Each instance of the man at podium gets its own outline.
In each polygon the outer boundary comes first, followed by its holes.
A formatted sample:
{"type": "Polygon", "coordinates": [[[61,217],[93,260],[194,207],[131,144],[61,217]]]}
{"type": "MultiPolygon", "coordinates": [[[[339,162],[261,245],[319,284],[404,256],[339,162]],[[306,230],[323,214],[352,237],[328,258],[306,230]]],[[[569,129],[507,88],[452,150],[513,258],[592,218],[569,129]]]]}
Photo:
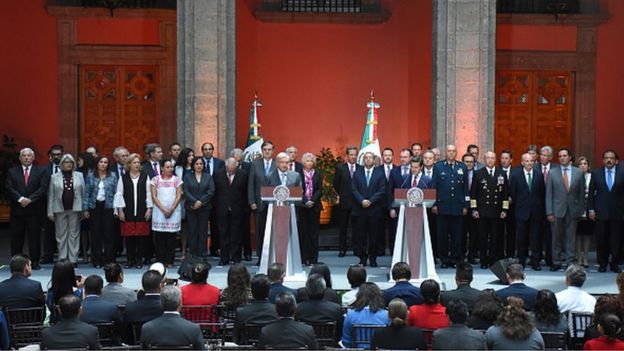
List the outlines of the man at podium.
{"type": "Polygon", "coordinates": [[[283,185],[289,187],[294,186],[301,187],[301,180],[299,172],[289,170],[289,166],[290,158],[288,154],[284,152],[280,152],[276,158],[276,169],[268,175],[268,186],[276,186],[283,185]]]}
{"type": "MultiPolygon", "coordinates": [[[[409,189],[415,187],[422,189],[428,189],[432,188],[432,179],[422,173],[423,161],[419,156],[413,156],[410,161],[410,175],[404,178],[403,183],[397,188],[404,189],[409,189]]],[[[391,218],[396,218],[398,214],[397,209],[391,207],[394,201],[394,197],[395,183],[389,183],[388,199],[389,199],[390,214],[391,218]]]]}

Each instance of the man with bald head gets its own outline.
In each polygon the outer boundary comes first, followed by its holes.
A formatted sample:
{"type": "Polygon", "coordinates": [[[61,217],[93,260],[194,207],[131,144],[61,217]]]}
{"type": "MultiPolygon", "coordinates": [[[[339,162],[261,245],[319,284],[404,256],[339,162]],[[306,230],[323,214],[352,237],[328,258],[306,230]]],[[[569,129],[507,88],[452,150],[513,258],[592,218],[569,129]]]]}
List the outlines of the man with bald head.
{"type": "Polygon", "coordinates": [[[432,207],[432,213],[437,214],[437,234],[438,254],[441,261],[442,261],[441,268],[455,268],[456,264],[459,263],[461,252],[462,223],[463,215],[467,214],[470,201],[467,177],[467,169],[465,164],[456,160],[457,154],[457,149],[455,145],[448,145],[445,150],[445,160],[437,162],[435,165],[433,175],[433,183],[437,190],[436,201],[432,207]]]}
{"type": "Polygon", "coordinates": [[[491,151],[487,151],[484,156],[485,166],[474,173],[470,193],[470,204],[473,218],[477,219],[479,231],[479,242],[480,262],[482,270],[489,267],[492,264],[503,257],[504,237],[502,229],[502,220],[506,218],[509,207],[508,182],[506,174],[502,169],[496,167],[497,155],[491,151]]]}

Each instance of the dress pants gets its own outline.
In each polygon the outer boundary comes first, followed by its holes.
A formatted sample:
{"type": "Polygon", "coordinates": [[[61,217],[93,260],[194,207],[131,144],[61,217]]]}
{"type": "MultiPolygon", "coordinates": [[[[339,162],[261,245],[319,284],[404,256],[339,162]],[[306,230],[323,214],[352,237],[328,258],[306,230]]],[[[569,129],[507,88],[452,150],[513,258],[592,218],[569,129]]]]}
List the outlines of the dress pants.
{"type": "Polygon", "coordinates": [[[478,257],[479,245],[479,232],[477,222],[477,220],[473,218],[471,214],[466,214],[463,218],[463,226],[461,244],[461,259],[465,254],[470,261],[478,257]]]}
{"type": "Polygon", "coordinates": [[[258,257],[258,262],[260,262],[262,255],[262,250],[263,246],[266,223],[267,216],[268,206],[265,206],[263,210],[257,210],[253,211],[254,215],[255,222],[256,228],[256,253],[258,257]]]}
{"type": "Polygon", "coordinates": [[[241,211],[237,212],[228,211],[226,216],[218,216],[217,222],[219,227],[220,247],[220,260],[223,262],[228,262],[231,260],[235,262],[241,262],[241,257],[242,229],[245,225],[241,220],[241,211]]]}
{"type": "MultiPolygon", "coordinates": [[[[206,257],[208,252],[207,246],[208,236],[208,224],[210,216],[210,209],[202,206],[201,208],[194,210],[187,208],[186,210],[186,214],[188,226],[188,233],[187,242],[188,250],[192,256],[206,257]]],[[[216,231],[211,233],[213,242],[215,237],[218,236],[216,231]]]]}
{"type": "Polygon", "coordinates": [[[380,218],[370,216],[366,214],[360,214],[359,216],[355,216],[356,229],[353,236],[353,247],[355,255],[360,257],[369,255],[375,259],[379,250],[377,246],[378,244],[377,236],[380,218]]]}
{"type": "Polygon", "coordinates": [[[43,252],[42,259],[43,261],[52,262],[54,261],[54,254],[58,247],[56,242],[55,227],[56,227],[55,222],[48,220],[50,219],[45,214],[42,220],[44,229],[43,234],[43,252]]]}
{"type": "Polygon", "coordinates": [[[438,254],[443,264],[455,264],[459,262],[460,257],[463,215],[445,215],[437,214],[437,236],[438,254]]]}
{"type": "Polygon", "coordinates": [[[90,210],[90,233],[91,255],[93,265],[101,265],[115,261],[116,253],[115,240],[113,226],[114,224],[113,209],[106,209],[104,201],[97,201],[95,209],[90,210]]]}
{"type": "Polygon", "coordinates": [[[144,252],[145,242],[150,237],[146,236],[126,236],[125,240],[127,259],[129,265],[134,265],[141,264],[143,258],[144,252]]]}
{"type": "Polygon", "coordinates": [[[576,255],[575,246],[578,218],[573,218],[568,214],[560,219],[558,216],[552,226],[552,236],[553,264],[572,263],[576,261],[576,255]]]}
{"type": "Polygon", "coordinates": [[[165,232],[153,231],[154,237],[154,245],[157,262],[163,263],[165,265],[173,265],[175,257],[176,241],[176,233],[170,232],[165,232]]]}
{"type": "Polygon", "coordinates": [[[57,259],[61,260],[66,259],[72,263],[76,263],[78,259],[78,254],[80,246],[80,219],[81,213],[69,210],[55,214],[55,231],[59,254],[57,259]]]}
{"type": "MultiPolygon", "coordinates": [[[[544,255],[543,257],[545,261],[546,265],[553,265],[553,256],[552,237],[553,225],[546,218],[542,222],[541,227],[544,255]]],[[[541,252],[540,255],[541,258],[541,252]]]]}
{"type": "Polygon", "coordinates": [[[609,263],[613,264],[618,264],[619,260],[619,253],[621,242],[621,238],[623,226],[621,220],[603,220],[597,219],[595,228],[596,238],[597,258],[600,266],[605,266],[609,263]],[[609,262],[609,254],[611,254],[611,261],[609,262]]]}
{"type": "Polygon", "coordinates": [[[355,222],[355,218],[351,214],[351,208],[348,209],[337,207],[334,208],[338,210],[339,224],[339,250],[343,251],[347,251],[348,247],[347,242],[349,222],[351,222],[354,226],[355,222]]]}
{"type": "Polygon", "coordinates": [[[307,263],[311,264],[318,263],[319,245],[320,219],[320,209],[317,209],[301,207],[299,210],[299,236],[301,257],[302,263],[306,264],[307,263]]]}
{"type": "MultiPolygon", "coordinates": [[[[212,211],[209,216],[209,221],[211,238],[210,247],[210,254],[213,256],[217,256],[220,248],[220,244],[218,219],[216,213],[216,211],[212,211]]],[[[212,206],[216,208],[216,204],[212,206]]]]}
{"type": "Polygon", "coordinates": [[[505,251],[504,256],[508,258],[516,257],[516,227],[515,212],[512,208],[506,211],[507,215],[503,221],[503,228],[505,236],[505,251]]]}
{"type": "Polygon", "coordinates": [[[387,215],[386,213],[386,223],[388,234],[387,233],[388,246],[390,253],[391,257],[393,254],[395,241],[397,224],[398,220],[398,214],[399,212],[397,208],[397,218],[391,218],[388,213],[387,215]]]}
{"type": "Polygon", "coordinates": [[[504,238],[504,234],[501,230],[502,222],[500,218],[484,218],[482,217],[477,220],[479,231],[479,241],[480,261],[481,265],[486,264],[490,265],[503,258],[504,238]]]}
{"type": "Polygon", "coordinates": [[[38,212],[34,214],[14,215],[12,214],[10,218],[11,236],[11,256],[22,253],[24,242],[26,237],[28,238],[29,256],[32,263],[38,263],[41,255],[41,237],[40,239],[42,218],[41,214],[38,212]]]}
{"type": "Polygon", "coordinates": [[[529,256],[529,247],[530,249],[530,265],[538,265],[541,259],[542,246],[542,239],[540,235],[541,224],[542,224],[543,219],[533,219],[529,218],[528,220],[516,220],[516,226],[517,252],[520,264],[526,264],[526,261],[529,256]]]}

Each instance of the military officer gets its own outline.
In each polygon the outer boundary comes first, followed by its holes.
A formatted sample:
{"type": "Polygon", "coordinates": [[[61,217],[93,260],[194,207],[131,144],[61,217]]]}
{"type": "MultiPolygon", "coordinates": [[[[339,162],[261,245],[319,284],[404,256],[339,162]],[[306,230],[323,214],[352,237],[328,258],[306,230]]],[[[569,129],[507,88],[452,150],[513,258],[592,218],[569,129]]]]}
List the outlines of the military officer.
{"type": "Polygon", "coordinates": [[[479,235],[479,246],[481,268],[487,268],[493,263],[503,257],[504,238],[502,230],[502,225],[509,209],[508,181],[505,171],[501,168],[496,168],[496,153],[489,151],[484,155],[485,166],[475,172],[470,192],[470,205],[472,212],[472,216],[478,221],[479,235]]]}
{"type": "Polygon", "coordinates": [[[455,268],[455,265],[459,262],[461,251],[462,224],[463,216],[468,213],[469,202],[470,198],[467,183],[467,169],[464,163],[456,161],[457,153],[457,149],[455,145],[448,145],[445,150],[445,160],[437,162],[434,167],[433,178],[433,183],[437,190],[437,197],[432,209],[432,213],[437,214],[437,234],[438,254],[442,263],[440,268],[455,268]]]}

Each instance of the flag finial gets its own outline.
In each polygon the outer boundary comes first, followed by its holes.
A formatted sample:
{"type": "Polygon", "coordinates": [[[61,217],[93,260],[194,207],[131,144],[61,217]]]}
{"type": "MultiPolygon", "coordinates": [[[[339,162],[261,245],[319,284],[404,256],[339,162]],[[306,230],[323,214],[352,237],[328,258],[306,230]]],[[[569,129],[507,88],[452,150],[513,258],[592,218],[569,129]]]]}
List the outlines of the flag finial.
{"type": "Polygon", "coordinates": [[[371,89],[370,92],[370,97],[371,101],[374,101],[374,89],[371,89]]]}

